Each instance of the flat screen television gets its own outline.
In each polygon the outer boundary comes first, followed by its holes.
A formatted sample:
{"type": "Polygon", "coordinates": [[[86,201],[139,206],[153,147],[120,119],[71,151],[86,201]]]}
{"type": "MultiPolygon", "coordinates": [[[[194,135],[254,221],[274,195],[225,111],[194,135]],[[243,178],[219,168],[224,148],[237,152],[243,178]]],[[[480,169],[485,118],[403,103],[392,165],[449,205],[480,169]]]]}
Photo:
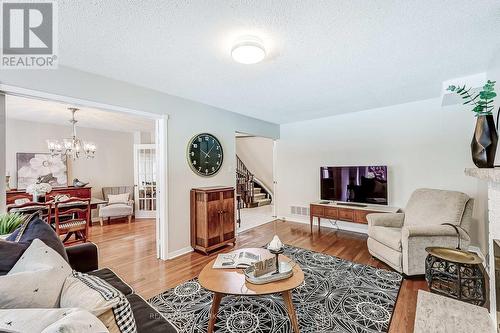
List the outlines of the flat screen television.
{"type": "Polygon", "coordinates": [[[387,166],[326,166],[320,168],[320,176],[321,200],[349,202],[358,203],[388,205],[387,184],[388,177],[387,170],[387,166]]]}

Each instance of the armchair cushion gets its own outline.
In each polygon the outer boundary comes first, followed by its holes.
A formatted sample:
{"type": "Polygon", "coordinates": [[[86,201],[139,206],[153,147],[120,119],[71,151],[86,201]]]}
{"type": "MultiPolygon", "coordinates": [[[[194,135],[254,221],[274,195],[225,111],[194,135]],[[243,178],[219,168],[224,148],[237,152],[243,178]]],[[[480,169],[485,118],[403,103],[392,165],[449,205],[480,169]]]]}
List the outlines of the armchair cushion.
{"type": "Polygon", "coordinates": [[[402,251],[401,238],[401,229],[397,228],[377,226],[371,226],[368,230],[369,237],[374,239],[379,242],[397,251],[402,251]]]}
{"type": "Polygon", "coordinates": [[[409,200],[405,210],[405,219],[404,226],[427,224],[425,225],[439,225],[445,223],[455,224],[459,225],[462,219],[466,204],[469,198],[466,194],[462,192],[433,189],[424,189],[414,191],[409,200]]]}
{"type": "MultiPolygon", "coordinates": [[[[448,225],[412,225],[410,226],[404,226],[402,229],[402,238],[417,237],[444,237],[448,236],[453,237],[458,237],[454,228],[448,225]]],[[[468,235],[464,232],[459,229],[460,235],[462,239],[469,241],[470,239],[468,235]]]]}
{"type": "Polygon", "coordinates": [[[112,204],[100,208],[99,211],[99,217],[104,217],[102,218],[109,217],[127,216],[133,214],[133,207],[127,204],[112,204]]]}
{"type": "Polygon", "coordinates": [[[403,213],[373,213],[367,215],[367,219],[369,227],[374,226],[388,227],[397,228],[401,228],[403,225],[405,214],[403,213]]]}

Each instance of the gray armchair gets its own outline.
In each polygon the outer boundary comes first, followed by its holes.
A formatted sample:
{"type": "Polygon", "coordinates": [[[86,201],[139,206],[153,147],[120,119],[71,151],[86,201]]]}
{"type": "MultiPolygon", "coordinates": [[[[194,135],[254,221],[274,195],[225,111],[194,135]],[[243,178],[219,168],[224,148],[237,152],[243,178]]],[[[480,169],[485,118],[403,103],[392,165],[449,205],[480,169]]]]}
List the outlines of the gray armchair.
{"type": "Polygon", "coordinates": [[[472,220],[472,214],[474,201],[465,194],[460,192],[432,189],[417,189],[412,195],[409,200],[404,213],[376,213],[367,215],[368,225],[368,238],[367,243],[370,254],[386,263],[394,269],[407,275],[420,275],[425,273],[425,259],[427,255],[425,248],[431,246],[456,247],[458,240],[457,233],[451,225],[441,225],[446,222],[457,226],[460,234],[461,248],[467,250],[470,240],[469,233],[472,220]]]}
{"type": "Polygon", "coordinates": [[[116,187],[102,187],[103,198],[109,203],[105,204],[99,205],[99,212],[98,210],[100,224],[103,225],[103,219],[107,218],[109,224],[110,218],[124,217],[128,217],[128,223],[130,223],[133,215],[134,215],[134,186],[118,186],[116,187]],[[110,203],[109,195],[118,195],[120,194],[128,194],[128,200],[121,202],[114,203],[110,203]]]}

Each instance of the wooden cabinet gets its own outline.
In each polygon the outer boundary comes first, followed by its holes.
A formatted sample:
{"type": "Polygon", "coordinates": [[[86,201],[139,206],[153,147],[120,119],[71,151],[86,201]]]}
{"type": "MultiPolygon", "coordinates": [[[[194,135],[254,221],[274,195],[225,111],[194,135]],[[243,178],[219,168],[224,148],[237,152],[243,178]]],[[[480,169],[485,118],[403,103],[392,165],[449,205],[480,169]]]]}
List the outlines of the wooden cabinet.
{"type": "MultiPolygon", "coordinates": [[[[65,194],[71,197],[86,198],[91,198],[91,187],[75,187],[72,186],[68,187],[63,187],[53,188],[51,192],[50,192],[45,195],[51,198],[59,194],[65,194]]],[[[32,195],[28,194],[25,190],[12,190],[6,192],[6,204],[14,204],[16,199],[27,198],[32,200],[32,195]]]]}
{"type": "Polygon", "coordinates": [[[310,217],[311,231],[314,217],[318,217],[318,226],[320,223],[321,218],[335,220],[364,224],[368,224],[366,217],[369,214],[374,213],[397,212],[399,209],[391,207],[384,208],[380,207],[370,209],[370,206],[365,207],[361,207],[351,208],[337,204],[310,204],[310,217]]]}
{"type": "Polygon", "coordinates": [[[233,187],[208,187],[192,189],[190,198],[191,204],[191,246],[196,250],[206,253],[230,243],[235,243],[235,193],[233,187]]]}

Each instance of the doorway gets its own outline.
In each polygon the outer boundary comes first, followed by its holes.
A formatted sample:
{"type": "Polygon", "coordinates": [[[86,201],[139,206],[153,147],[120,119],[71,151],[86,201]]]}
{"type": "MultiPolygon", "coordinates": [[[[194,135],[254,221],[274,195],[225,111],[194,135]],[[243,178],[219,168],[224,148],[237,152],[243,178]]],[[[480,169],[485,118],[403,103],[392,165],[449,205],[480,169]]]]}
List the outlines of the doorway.
{"type": "Polygon", "coordinates": [[[275,191],[275,168],[274,164],[275,144],[274,140],[267,138],[239,132],[236,132],[235,137],[236,145],[236,181],[237,203],[238,213],[237,217],[238,225],[238,231],[241,232],[272,221],[276,220],[275,207],[276,194],[275,191]]]}
{"type": "MultiPolygon", "coordinates": [[[[51,138],[48,133],[62,141],[64,137],[71,137],[71,133],[65,133],[71,126],[68,122],[67,107],[78,108],[77,118],[79,122],[77,130],[78,135],[93,141],[103,139],[102,144],[97,143],[96,157],[100,156],[99,163],[92,163],[92,159],[79,159],[80,166],[72,163],[67,166],[67,185],[72,187],[74,177],[84,182],[90,181],[95,188],[92,192],[92,197],[100,198],[100,188],[127,185],[134,189],[135,181],[134,160],[135,148],[134,144],[142,144],[142,140],[136,141],[146,131],[153,140],[148,142],[147,172],[148,178],[138,195],[133,189],[131,197],[143,204],[135,218],[149,218],[154,225],[155,235],[155,248],[158,258],[167,259],[167,229],[166,166],[166,146],[167,116],[155,114],[99,103],[8,86],[0,85],[0,94],[5,94],[4,103],[8,123],[6,127],[9,133],[5,145],[5,163],[12,180],[11,187],[17,187],[13,179],[17,177],[17,166],[12,162],[18,150],[30,150],[34,153],[50,154],[46,141],[51,138]],[[12,131],[14,121],[18,125],[33,129],[29,135],[40,135],[39,139],[25,140],[26,147],[12,147],[13,138],[23,135],[12,131]],[[117,163],[113,166],[115,171],[103,176],[102,170],[118,159],[111,157],[117,155],[113,147],[121,151],[117,154],[122,157],[121,164],[117,163]],[[125,173],[132,178],[129,182],[117,176],[125,173]],[[37,112],[37,105],[42,108],[47,108],[46,112],[37,112]],[[21,111],[23,103],[28,106],[24,115],[21,111]],[[89,170],[94,170],[93,177],[87,177],[89,170]],[[41,130],[46,127],[53,127],[53,129],[45,132],[41,130]],[[34,142],[38,143],[36,147],[28,147],[34,142]],[[132,137],[131,132],[139,132],[139,134],[132,137]],[[127,153],[120,155],[125,146],[127,153]],[[109,135],[100,133],[107,131],[109,135]],[[9,151],[9,141],[12,145],[9,151]]],[[[7,185],[2,184],[2,193],[7,185]]],[[[94,211],[94,222],[96,217],[94,211]]]]}

